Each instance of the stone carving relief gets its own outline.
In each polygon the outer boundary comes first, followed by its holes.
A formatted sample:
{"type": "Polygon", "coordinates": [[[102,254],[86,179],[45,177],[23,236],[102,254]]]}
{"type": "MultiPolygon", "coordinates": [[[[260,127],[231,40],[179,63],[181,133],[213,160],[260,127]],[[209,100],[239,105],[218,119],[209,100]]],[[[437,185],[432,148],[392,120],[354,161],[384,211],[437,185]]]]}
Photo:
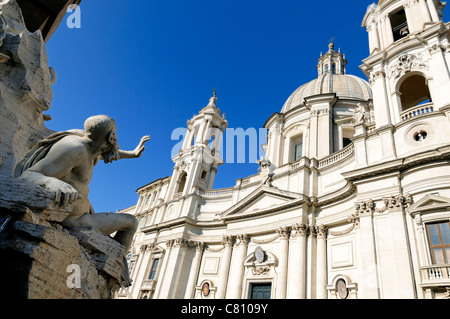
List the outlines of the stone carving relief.
{"type": "Polygon", "coordinates": [[[268,275],[270,272],[270,267],[268,266],[265,266],[261,267],[256,267],[252,268],[252,274],[255,276],[261,276],[268,275]]]}
{"type": "Polygon", "coordinates": [[[391,66],[389,70],[389,78],[394,79],[394,80],[399,78],[405,74],[415,69],[423,69],[428,70],[429,66],[428,65],[428,61],[424,58],[423,54],[411,55],[413,54],[407,54],[400,56],[394,65],[391,66]]]}
{"type": "Polygon", "coordinates": [[[352,215],[351,219],[359,218],[361,216],[365,216],[372,215],[374,212],[379,213],[389,212],[393,212],[401,210],[405,210],[412,205],[412,197],[409,193],[405,195],[400,195],[387,197],[383,198],[384,206],[380,208],[376,208],[376,206],[373,200],[363,201],[365,202],[359,202],[355,204],[356,215],[352,215]]]}

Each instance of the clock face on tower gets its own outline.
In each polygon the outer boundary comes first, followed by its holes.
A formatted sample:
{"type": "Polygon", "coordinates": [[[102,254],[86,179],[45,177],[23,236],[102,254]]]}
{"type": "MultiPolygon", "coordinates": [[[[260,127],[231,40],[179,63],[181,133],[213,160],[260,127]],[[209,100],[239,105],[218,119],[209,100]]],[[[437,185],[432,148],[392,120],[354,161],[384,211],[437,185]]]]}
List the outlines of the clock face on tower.
{"type": "Polygon", "coordinates": [[[347,299],[348,295],[348,289],[346,285],[346,283],[343,279],[339,279],[336,284],[336,288],[338,295],[341,299],[347,299]]]}

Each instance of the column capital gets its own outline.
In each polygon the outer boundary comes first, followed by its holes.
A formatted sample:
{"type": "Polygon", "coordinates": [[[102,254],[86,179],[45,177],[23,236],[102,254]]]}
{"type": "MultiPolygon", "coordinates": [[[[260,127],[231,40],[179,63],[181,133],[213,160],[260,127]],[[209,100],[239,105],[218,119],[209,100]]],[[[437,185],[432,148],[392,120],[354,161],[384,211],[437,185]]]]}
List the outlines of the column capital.
{"type": "Polygon", "coordinates": [[[368,200],[370,201],[358,202],[355,205],[355,209],[358,216],[372,216],[373,212],[375,211],[375,207],[374,202],[373,200],[368,200]]]}
{"type": "Polygon", "coordinates": [[[205,247],[205,246],[204,242],[200,242],[196,241],[195,243],[194,241],[194,244],[196,248],[197,251],[203,251],[205,247]]]}
{"type": "Polygon", "coordinates": [[[279,236],[280,236],[282,240],[286,240],[289,239],[290,231],[290,227],[282,227],[278,229],[277,228],[277,232],[279,236]]]}
{"type": "Polygon", "coordinates": [[[386,73],[384,71],[378,70],[380,71],[374,71],[370,73],[369,79],[370,83],[373,83],[379,79],[384,79],[386,77],[386,73]]]}
{"type": "Polygon", "coordinates": [[[236,242],[236,246],[244,245],[248,245],[248,244],[250,240],[250,236],[246,234],[239,234],[241,235],[237,235],[236,238],[238,241],[236,242]]]}
{"type": "Polygon", "coordinates": [[[308,233],[309,237],[313,237],[317,236],[317,230],[315,226],[311,225],[312,226],[308,226],[308,233]]]}
{"type": "Polygon", "coordinates": [[[323,225],[318,225],[320,226],[315,226],[317,235],[318,240],[319,239],[326,239],[327,237],[328,229],[327,227],[323,225]]]}
{"type": "Polygon", "coordinates": [[[224,236],[222,240],[222,244],[226,247],[228,246],[232,246],[233,244],[233,240],[234,242],[233,236],[224,236]]]}
{"type": "Polygon", "coordinates": [[[188,247],[190,243],[190,241],[183,238],[179,238],[174,240],[173,241],[173,247],[188,247]]]}
{"type": "Polygon", "coordinates": [[[172,238],[170,241],[169,239],[166,243],[167,248],[172,248],[173,244],[174,246],[174,241],[172,238]]]}
{"type": "Polygon", "coordinates": [[[306,235],[308,230],[308,226],[305,224],[301,223],[297,223],[291,227],[291,238],[302,237],[306,237],[306,235]]]}

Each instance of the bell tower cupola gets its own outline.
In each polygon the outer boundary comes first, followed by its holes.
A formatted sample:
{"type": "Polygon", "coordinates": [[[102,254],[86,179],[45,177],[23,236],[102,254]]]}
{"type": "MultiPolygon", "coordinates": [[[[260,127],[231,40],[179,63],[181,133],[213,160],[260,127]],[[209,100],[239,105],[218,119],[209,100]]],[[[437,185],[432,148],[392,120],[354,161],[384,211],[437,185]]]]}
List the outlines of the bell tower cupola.
{"type": "Polygon", "coordinates": [[[347,60],[345,59],[345,55],[340,52],[340,48],[337,52],[334,48],[334,43],[331,41],[329,45],[329,51],[324,54],[321,54],[321,58],[320,56],[317,67],[319,76],[329,74],[333,74],[346,75],[346,70],[347,60]]]}
{"type": "Polygon", "coordinates": [[[175,164],[168,193],[168,200],[179,199],[187,199],[195,195],[201,190],[212,189],[217,171],[218,167],[223,164],[221,153],[223,134],[228,125],[224,115],[217,106],[217,99],[215,91],[214,94],[210,99],[208,105],[201,110],[198,115],[194,115],[192,119],[187,122],[187,131],[180,152],[171,158],[175,164]]]}

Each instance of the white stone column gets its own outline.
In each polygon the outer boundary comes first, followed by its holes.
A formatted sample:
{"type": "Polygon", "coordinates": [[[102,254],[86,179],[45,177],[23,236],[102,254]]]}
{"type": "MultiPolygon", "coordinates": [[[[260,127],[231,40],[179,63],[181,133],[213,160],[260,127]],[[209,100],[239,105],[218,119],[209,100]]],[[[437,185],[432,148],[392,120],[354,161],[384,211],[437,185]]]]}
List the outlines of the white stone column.
{"type": "Polygon", "coordinates": [[[238,235],[237,238],[238,240],[235,246],[237,248],[233,255],[231,269],[230,277],[228,282],[228,286],[227,299],[242,299],[242,290],[244,270],[244,266],[243,262],[247,255],[248,248],[249,236],[244,234],[245,235],[238,235]]]}
{"type": "Polygon", "coordinates": [[[140,284],[145,280],[146,270],[148,266],[149,261],[152,255],[151,251],[151,247],[149,250],[148,245],[141,245],[140,250],[138,262],[138,265],[135,265],[135,275],[133,279],[132,277],[134,285],[132,285],[130,290],[133,297],[133,298],[137,299],[141,288],[139,284],[140,284]]]}
{"type": "Polygon", "coordinates": [[[276,299],[286,299],[287,285],[288,262],[289,242],[289,235],[290,229],[287,227],[283,227],[277,230],[277,231],[281,239],[280,242],[280,251],[278,268],[277,270],[278,274],[278,278],[276,290],[276,299]]]}
{"type": "Polygon", "coordinates": [[[375,241],[373,223],[373,202],[371,203],[363,203],[357,204],[357,215],[359,215],[360,224],[359,222],[361,239],[361,248],[360,253],[364,254],[360,259],[362,262],[362,270],[363,276],[359,290],[359,295],[361,299],[379,299],[379,292],[378,273],[375,246],[375,241]]]}
{"type": "Polygon", "coordinates": [[[281,166],[281,161],[280,156],[282,152],[281,149],[282,147],[283,137],[281,133],[281,126],[278,122],[274,124],[274,128],[269,132],[270,138],[269,153],[268,151],[269,160],[277,167],[281,166]]]}
{"type": "Polygon", "coordinates": [[[411,8],[411,4],[410,3],[406,3],[404,7],[405,13],[409,30],[410,34],[411,33],[415,32],[417,29],[416,25],[415,25],[411,8]]]}
{"type": "Polygon", "coordinates": [[[388,15],[387,15],[383,17],[385,26],[386,27],[385,32],[386,30],[386,37],[387,41],[386,46],[387,48],[390,44],[394,43],[394,37],[393,30],[390,19],[388,15]]]}
{"type": "Polygon", "coordinates": [[[427,2],[430,14],[431,14],[432,20],[434,22],[439,22],[440,20],[437,10],[437,9],[435,5],[434,0],[427,0],[427,2]]]}
{"type": "Polygon", "coordinates": [[[430,66],[433,78],[432,85],[430,83],[430,90],[431,92],[435,110],[439,109],[450,104],[450,90],[448,90],[450,83],[450,77],[449,70],[444,54],[442,47],[439,45],[433,45],[429,50],[431,55],[430,66]]]}
{"type": "Polygon", "coordinates": [[[171,259],[169,262],[168,271],[167,275],[171,276],[171,278],[166,278],[168,279],[165,284],[165,288],[164,293],[162,296],[163,298],[170,299],[178,298],[177,293],[181,283],[180,279],[181,273],[184,268],[183,266],[187,247],[188,245],[188,241],[184,239],[180,238],[175,240],[173,246],[171,254],[171,259]]]}
{"type": "Polygon", "coordinates": [[[231,236],[227,236],[223,238],[223,244],[225,247],[224,252],[222,258],[218,285],[217,290],[216,299],[224,299],[226,294],[228,278],[232,253],[233,242],[233,238],[231,236]]]}
{"type": "MultiPolygon", "coordinates": [[[[423,19],[423,23],[426,23],[431,21],[431,17],[428,6],[426,2],[426,0],[419,0],[420,6],[421,7],[421,11],[423,19]]],[[[422,30],[423,26],[423,24],[421,27],[422,30]]]]}
{"type": "Polygon", "coordinates": [[[316,293],[316,299],[327,299],[328,295],[326,287],[327,285],[327,244],[326,240],[327,234],[327,228],[322,225],[317,227],[316,226],[317,232],[317,279],[316,286],[317,284],[316,293]]]}
{"type": "Polygon", "coordinates": [[[374,108],[376,123],[376,129],[391,124],[389,101],[385,80],[385,73],[382,71],[376,71],[371,74],[371,85],[373,93],[374,102],[374,108]]]}
{"type": "Polygon", "coordinates": [[[383,50],[388,47],[387,43],[386,26],[384,22],[384,19],[380,17],[378,24],[379,29],[380,41],[380,49],[383,50]]]}
{"type": "Polygon", "coordinates": [[[389,209],[389,218],[391,229],[391,244],[395,246],[395,254],[393,254],[393,263],[395,266],[397,285],[396,298],[403,299],[416,299],[414,280],[413,267],[411,257],[411,252],[408,239],[412,237],[411,234],[408,234],[407,229],[404,211],[405,203],[405,196],[400,196],[396,198],[397,201],[394,207],[389,209]]]}
{"type": "Polygon", "coordinates": [[[182,146],[182,150],[186,150],[190,149],[191,145],[191,143],[193,136],[193,130],[190,126],[187,130],[182,146]]]}
{"type": "Polygon", "coordinates": [[[159,277],[157,280],[157,284],[155,289],[154,298],[155,299],[160,299],[160,295],[166,275],[168,265],[174,241],[170,240],[166,242],[166,244],[167,248],[162,261],[161,269],[159,277]]]}
{"type": "Polygon", "coordinates": [[[190,268],[190,271],[188,280],[184,297],[184,299],[193,299],[194,297],[195,292],[195,288],[199,273],[200,269],[200,266],[204,249],[204,243],[200,242],[195,242],[196,250],[195,255],[190,268]]]}
{"type": "Polygon", "coordinates": [[[309,139],[310,137],[309,146],[309,157],[312,158],[318,158],[318,115],[317,111],[311,111],[310,120],[310,130],[309,139]]]}
{"type": "Polygon", "coordinates": [[[288,279],[289,277],[287,296],[288,299],[306,299],[306,238],[307,226],[304,224],[298,224],[293,227],[291,235],[291,241],[289,245],[289,249],[290,251],[289,256],[288,279]]]}
{"type": "Polygon", "coordinates": [[[376,49],[380,50],[380,44],[381,46],[380,39],[380,33],[379,35],[380,30],[376,21],[374,19],[371,24],[367,26],[367,31],[369,34],[369,41],[370,53],[371,53],[376,49]]]}
{"type": "Polygon", "coordinates": [[[307,299],[316,299],[316,275],[317,271],[316,260],[316,245],[317,241],[316,236],[316,230],[314,226],[309,226],[308,229],[309,230],[307,238],[307,299]]]}

